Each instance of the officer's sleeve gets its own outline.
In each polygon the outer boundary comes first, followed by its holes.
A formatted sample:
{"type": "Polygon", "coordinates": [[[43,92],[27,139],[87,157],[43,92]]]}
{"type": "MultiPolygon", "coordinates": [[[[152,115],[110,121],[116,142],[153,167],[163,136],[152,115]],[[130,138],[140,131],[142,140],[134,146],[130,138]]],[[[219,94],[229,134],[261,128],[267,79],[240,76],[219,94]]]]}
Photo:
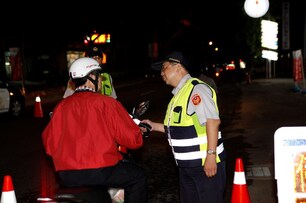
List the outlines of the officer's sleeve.
{"type": "Polygon", "coordinates": [[[217,109],[216,108],[215,103],[213,99],[212,92],[210,88],[203,84],[199,84],[194,87],[194,88],[189,99],[187,114],[190,115],[194,113],[196,113],[198,118],[201,125],[205,125],[208,118],[211,119],[219,119],[219,114],[217,109]]]}

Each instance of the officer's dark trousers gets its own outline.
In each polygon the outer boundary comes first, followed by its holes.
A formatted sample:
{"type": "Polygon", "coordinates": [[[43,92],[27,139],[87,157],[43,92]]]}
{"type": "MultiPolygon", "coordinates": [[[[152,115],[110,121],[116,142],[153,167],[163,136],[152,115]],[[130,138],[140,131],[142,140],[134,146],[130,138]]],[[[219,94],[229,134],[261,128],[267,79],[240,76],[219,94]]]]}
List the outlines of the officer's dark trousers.
{"type": "Polygon", "coordinates": [[[224,194],[226,183],[226,176],[225,161],[221,161],[223,162],[217,164],[217,172],[216,176],[212,177],[207,177],[204,171],[203,167],[191,167],[193,168],[181,167],[179,168],[180,188],[180,195],[181,203],[224,203],[224,194]]]}
{"type": "Polygon", "coordinates": [[[127,203],[144,203],[148,202],[147,185],[147,177],[143,169],[135,164],[130,162],[122,161],[115,166],[96,169],[80,170],[75,170],[63,171],[59,172],[59,176],[62,183],[64,185],[67,187],[94,186],[103,186],[106,188],[110,187],[115,188],[124,188],[125,197],[124,202],[127,203]]]}

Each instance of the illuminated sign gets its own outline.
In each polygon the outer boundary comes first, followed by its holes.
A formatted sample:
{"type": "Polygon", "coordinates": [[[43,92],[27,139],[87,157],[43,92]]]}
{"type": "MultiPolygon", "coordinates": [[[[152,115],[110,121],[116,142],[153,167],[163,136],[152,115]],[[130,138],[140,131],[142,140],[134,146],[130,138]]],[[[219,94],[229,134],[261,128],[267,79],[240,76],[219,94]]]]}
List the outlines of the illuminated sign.
{"type": "Polygon", "coordinates": [[[278,23],[271,21],[266,20],[262,20],[261,23],[261,30],[262,34],[261,39],[261,45],[264,49],[262,52],[262,58],[265,58],[271,60],[277,61],[278,59],[278,54],[275,50],[279,49],[278,48],[278,23]]]}
{"type": "Polygon", "coordinates": [[[111,41],[111,35],[109,34],[99,34],[95,33],[95,34],[90,35],[92,36],[87,36],[85,40],[84,41],[85,44],[90,44],[88,43],[93,42],[95,44],[99,44],[110,43],[111,41]]]}
{"type": "Polygon", "coordinates": [[[278,49],[278,36],[277,38],[278,32],[278,23],[266,20],[262,20],[261,23],[261,30],[262,34],[261,41],[261,46],[269,49],[276,50],[278,49]]]}
{"type": "Polygon", "coordinates": [[[277,61],[278,59],[278,53],[274,51],[266,50],[262,50],[262,58],[265,58],[270,60],[277,61]]]}

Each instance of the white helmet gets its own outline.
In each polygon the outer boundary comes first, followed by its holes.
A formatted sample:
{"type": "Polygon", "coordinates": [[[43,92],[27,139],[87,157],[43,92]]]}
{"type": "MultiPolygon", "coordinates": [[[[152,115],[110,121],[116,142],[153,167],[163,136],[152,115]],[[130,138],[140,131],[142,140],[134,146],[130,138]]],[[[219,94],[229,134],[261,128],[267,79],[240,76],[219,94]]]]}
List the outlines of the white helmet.
{"type": "Polygon", "coordinates": [[[102,70],[98,62],[94,59],[88,57],[84,57],[76,60],[72,63],[69,70],[69,74],[72,79],[82,78],[86,76],[90,73],[95,70],[102,70]]]}

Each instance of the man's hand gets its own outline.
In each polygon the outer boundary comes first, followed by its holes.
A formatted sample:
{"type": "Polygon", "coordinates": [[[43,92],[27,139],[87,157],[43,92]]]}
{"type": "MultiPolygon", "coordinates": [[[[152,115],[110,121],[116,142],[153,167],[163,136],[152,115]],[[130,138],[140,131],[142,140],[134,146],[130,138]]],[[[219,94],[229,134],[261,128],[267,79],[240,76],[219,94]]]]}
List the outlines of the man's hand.
{"type": "Polygon", "coordinates": [[[217,171],[216,155],[207,155],[204,165],[204,171],[207,177],[212,177],[216,175],[217,171]]]}

